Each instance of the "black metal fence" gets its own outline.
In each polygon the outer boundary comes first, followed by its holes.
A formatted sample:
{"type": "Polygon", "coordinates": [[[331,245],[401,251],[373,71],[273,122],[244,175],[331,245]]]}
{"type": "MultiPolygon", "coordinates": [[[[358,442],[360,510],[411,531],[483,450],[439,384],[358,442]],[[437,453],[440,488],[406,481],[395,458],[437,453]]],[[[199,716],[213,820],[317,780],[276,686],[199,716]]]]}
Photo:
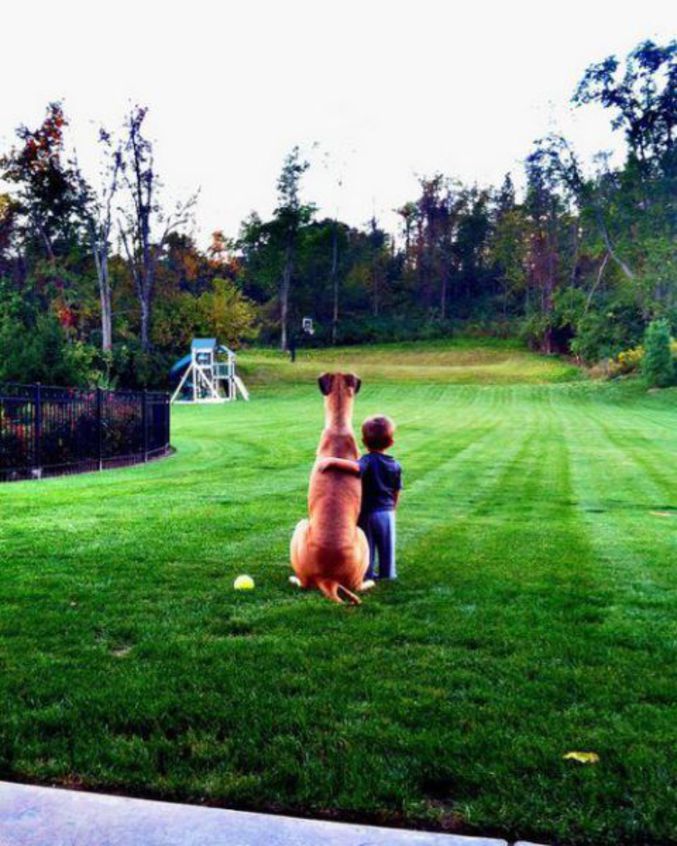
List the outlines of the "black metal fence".
{"type": "Polygon", "coordinates": [[[141,462],[166,455],[170,450],[170,397],[166,392],[87,390],[59,388],[34,385],[0,384],[0,482],[97,470],[141,462]]]}

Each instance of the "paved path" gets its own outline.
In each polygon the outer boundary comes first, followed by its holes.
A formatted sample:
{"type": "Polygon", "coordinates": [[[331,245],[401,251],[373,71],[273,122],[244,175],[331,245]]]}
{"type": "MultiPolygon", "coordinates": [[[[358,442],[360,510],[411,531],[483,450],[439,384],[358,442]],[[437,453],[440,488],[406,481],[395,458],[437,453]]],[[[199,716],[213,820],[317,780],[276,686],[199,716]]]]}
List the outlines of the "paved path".
{"type": "Polygon", "coordinates": [[[310,820],[143,800],[66,790],[0,782],[0,846],[506,846],[505,841],[310,820]]]}

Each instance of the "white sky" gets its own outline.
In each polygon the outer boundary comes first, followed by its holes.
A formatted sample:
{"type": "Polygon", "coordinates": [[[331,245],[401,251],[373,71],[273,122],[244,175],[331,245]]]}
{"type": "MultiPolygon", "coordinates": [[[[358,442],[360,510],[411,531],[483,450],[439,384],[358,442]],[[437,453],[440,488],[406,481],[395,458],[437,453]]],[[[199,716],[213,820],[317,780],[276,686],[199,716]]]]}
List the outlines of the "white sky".
{"type": "Polygon", "coordinates": [[[416,175],[440,171],[468,182],[499,182],[509,169],[516,177],[534,139],[556,129],[567,135],[586,159],[599,149],[620,148],[621,138],[609,131],[608,117],[589,106],[572,114],[568,100],[587,65],[614,52],[623,56],[643,38],[667,41],[677,30],[675,4],[664,0],[562,0],[558,2],[465,0],[237,0],[176,2],[143,0],[35,0],[4,6],[0,25],[3,84],[0,102],[0,151],[8,148],[17,124],[38,125],[48,100],[63,99],[80,157],[87,167],[99,123],[116,129],[132,101],[150,106],[146,129],[156,144],[156,157],[169,200],[201,188],[197,220],[199,242],[206,245],[210,231],[219,228],[235,236],[240,222],[253,208],[267,216],[275,204],[275,184],[284,155],[297,143],[308,152],[314,165],[305,178],[304,198],[318,203],[321,212],[360,225],[375,213],[390,230],[398,225],[392,210],[417,194],[416,175]]]}

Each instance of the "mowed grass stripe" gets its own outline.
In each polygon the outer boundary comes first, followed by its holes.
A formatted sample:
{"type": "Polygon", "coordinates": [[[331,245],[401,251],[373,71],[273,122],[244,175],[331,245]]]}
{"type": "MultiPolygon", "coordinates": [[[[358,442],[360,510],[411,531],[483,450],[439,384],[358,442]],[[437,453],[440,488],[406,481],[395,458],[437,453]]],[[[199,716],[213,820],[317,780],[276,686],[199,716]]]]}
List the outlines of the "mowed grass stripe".
{"type": "MultiPolygon", "coordinates": [[[[574,500],[595,552],[597,568],[607,588],[608,600],[599,610],[599,618],[590,635],[590,652],[597,651],[602,659],[593,680],[596,708],[590,715],[598,749],[626,789],[618,795],[619,813],[633,829],[653,829],[663,827],[666,813],[655,800],[656,795],[673,796],[675,787],[674,750],[677,739],[674,708],[677,684],[675,647],[677,640],[674,563],[677,558],[675,529],[661,524],[650,514],[651,505],[666,496],[665,480],[647,472],[647,461],[636,461],[636,430],[627,424],[623,408],[611,407],[605,417],[600,417],[599,409],[575,418],[560,410],[573,447],[574,500]],[[650,755],[637,738],[636,727],[641,724],[657,745],[650,755]]],[[[666,460],[666,452],[647,443],[646,448],[659,460],[666,460]]],[[[674,804],[671,798],[668,816],[674,833],[674,804]]]]}

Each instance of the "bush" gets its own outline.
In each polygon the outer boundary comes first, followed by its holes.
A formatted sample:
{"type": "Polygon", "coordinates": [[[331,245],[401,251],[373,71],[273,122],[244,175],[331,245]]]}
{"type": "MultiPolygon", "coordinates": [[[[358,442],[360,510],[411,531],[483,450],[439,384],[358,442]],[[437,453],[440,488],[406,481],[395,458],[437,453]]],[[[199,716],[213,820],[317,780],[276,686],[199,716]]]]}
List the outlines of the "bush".
{"type": "Polygon", "coordinates": [[[522,321],[519,330],[519,338],[532,349],[538,349],[540,346],[545,333],[550,325],[547,317],[536,313],[532,313],[522,321]]]}
{"type": "Polygon", "coordinates": [[[613,359],[609,362],[608,371],[608,375],[612,378],[622,375],[626,375],[637,372],[640,368],[646,351],[642,345],[641,345],[622,351],[613,359]]]}
{"type": "Polygon", "coordinates": [[[576,328],[576,336],[571,345],[571,351],[588,364],[615,357],[622,351],[635,347],[641,342],[644,325],[642,314],[636,303],[618,299],[609,303],[603,310],[587,312],[580,320],[576,328]]]}
{"type": "Polygon", "coordinates": [[[153,389],[167,388],[169,384],[169,370],[177,357],[156,349],[144,353],[137,342],[128,342],[114,346],[106,377],[100,381],[108,387],[138,390],[146,388],[153,389]]]}
{"type": "Polygon", "coordinates": [[[669,323],[664,319],[652,321],[647,328],[644,339],[645,354],[642,363],[642,372],[647,382],[650,387],[667,387],[675,382],[675,364],[672,353],[669,323]]]}
{"type": "Polygon", "coordinates": [[[23,326],[0,315],[0,348],[3,352],[0,362],[0,381],[29,383],[40,382],[44,384],[71,387],[86,386],[90,381],[91,364],[96,352],[92,347],[77,341],[69,342],[57,319],[50,315],[40,315],[32,326],[23,326]]]}

